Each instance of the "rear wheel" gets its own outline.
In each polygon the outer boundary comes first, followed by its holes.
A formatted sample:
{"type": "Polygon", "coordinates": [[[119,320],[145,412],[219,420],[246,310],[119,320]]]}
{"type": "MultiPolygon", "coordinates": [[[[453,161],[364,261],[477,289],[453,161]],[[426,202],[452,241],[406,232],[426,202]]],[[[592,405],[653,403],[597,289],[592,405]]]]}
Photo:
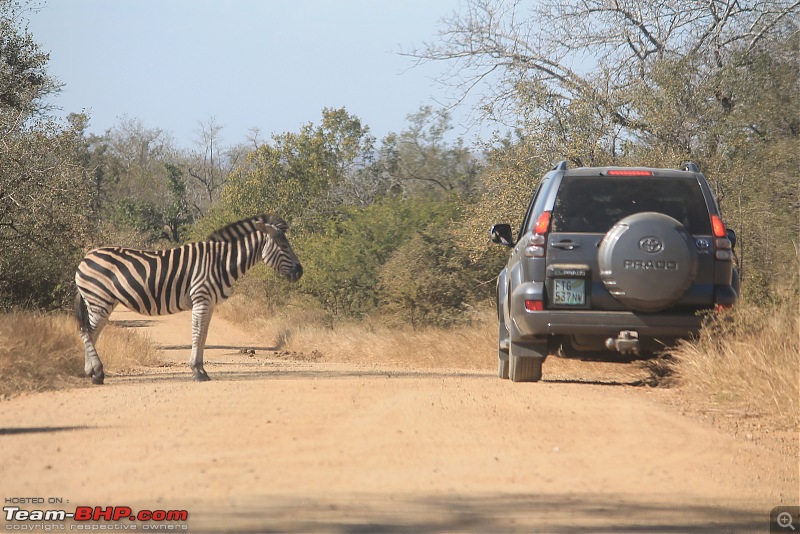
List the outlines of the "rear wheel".
{"type": "Polygon", "coordinates": [[[511,343],[509,349],[509,377],[512,382],[536,382],[540,380],[542,376],[542,368],[544,360],[547,354],[547,344],[526,345],[524,350],[518,345],[511,343]]]}
{"type": "Polygon", "coordinates": [[[501,353],[498,360],[498,374],[499,378],[504,379],[509,379],[509,357],[506,352],[504,359],[501,353]]]}
{"type": "Polygon", "coordinates": [[[509,379],[509,351],[508,332],[503,322],[499,320],[498,343],[498,376],[502,379],[509,379]]]}

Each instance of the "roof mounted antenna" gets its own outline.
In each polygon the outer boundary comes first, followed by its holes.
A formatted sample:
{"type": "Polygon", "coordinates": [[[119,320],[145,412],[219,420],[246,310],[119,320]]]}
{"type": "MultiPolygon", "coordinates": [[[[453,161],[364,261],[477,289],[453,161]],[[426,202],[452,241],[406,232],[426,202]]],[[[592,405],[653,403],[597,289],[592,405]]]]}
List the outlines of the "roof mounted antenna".
{"type": "Polygon", "coordinates": [[[692,172],[699,173],[700,171],[696,164],[692,162],[687,161],[682,164],[680,170],[692,172]]]}
{"type": "Polygon", "coordinates": [[[552,170],[556,171],[560,171],[567,170],[568,166],[568,161],[566,160],[562,160],[555,166],[554,166],[552,170]]]}

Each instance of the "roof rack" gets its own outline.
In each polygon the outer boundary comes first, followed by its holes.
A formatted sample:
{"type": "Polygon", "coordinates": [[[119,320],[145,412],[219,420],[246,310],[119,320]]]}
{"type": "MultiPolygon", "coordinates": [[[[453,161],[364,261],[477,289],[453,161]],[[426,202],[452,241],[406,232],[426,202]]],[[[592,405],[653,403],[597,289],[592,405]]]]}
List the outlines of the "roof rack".
{"type": "Polygon", "coordinates": [[[681,165],[680,170],[698,173],[700,171],[696,164],[692,162],[686,161],[688,162],[685,162],[681,165]]]}
{"type": "Polygon", "coordinates": [[[553,171],[558,171],[567,170],[568,161],[566,160],[561,160],[557,165],[552,168],[553,171]]]}

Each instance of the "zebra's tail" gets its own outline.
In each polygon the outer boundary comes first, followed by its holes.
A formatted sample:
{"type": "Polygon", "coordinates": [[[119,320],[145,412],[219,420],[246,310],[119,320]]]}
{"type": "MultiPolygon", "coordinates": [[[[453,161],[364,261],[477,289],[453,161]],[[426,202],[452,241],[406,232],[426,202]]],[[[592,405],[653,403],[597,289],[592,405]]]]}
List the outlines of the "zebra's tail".
{"type": "Polygon", "coordinates": [[[88,333],[90,328],[88,311],[86,303],[80,292],[76,294],[74,309],[74,314],[79,330],[79,331],[88,333]]]}

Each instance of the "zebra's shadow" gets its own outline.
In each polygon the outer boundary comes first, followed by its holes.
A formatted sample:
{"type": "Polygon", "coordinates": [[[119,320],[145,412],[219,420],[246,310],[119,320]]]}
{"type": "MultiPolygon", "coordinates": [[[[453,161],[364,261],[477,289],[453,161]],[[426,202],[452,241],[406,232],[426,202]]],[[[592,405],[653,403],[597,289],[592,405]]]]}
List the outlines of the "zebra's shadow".
{"type": "Polygon", "coordinates": [[[144,319],[136,319],[134,320],[115,320],[109,321],[109,324],[119,327],[124,328],[140,328],[152,326],[155,322],[154,320],[144,319]]]}
{"type": "MultiPolygon", "coordinates": [[[[259,351],[270,351],[275,352],[282,348],[278,346],[254,346],[232,345],[205,345],[206,350],[212,349],[225,350],[250,351],[250,350],[259,351]]],[[[182,344],[180,345],[163,345],[159,346],[160,350],[170,351],[175,350],[192,350],[192,344],[182,344]]]]}

